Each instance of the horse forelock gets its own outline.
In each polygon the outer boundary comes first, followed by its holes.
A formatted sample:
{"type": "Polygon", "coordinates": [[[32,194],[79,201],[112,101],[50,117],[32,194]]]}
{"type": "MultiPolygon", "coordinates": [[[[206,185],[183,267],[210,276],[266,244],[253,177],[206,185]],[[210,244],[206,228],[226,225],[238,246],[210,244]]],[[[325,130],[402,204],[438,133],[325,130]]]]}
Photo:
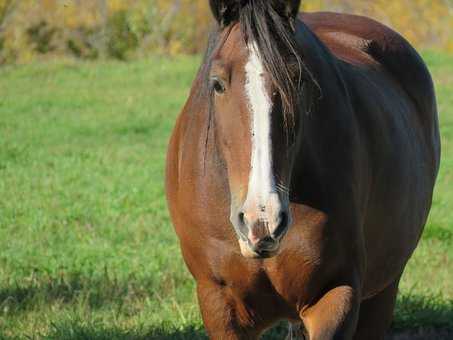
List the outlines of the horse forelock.
{"type": "Polygon", "coordinates": [[[294,35],[294,31],[290,21],[275,9],[271,2],[267,1],[251,1],[246,3],[240,12],[239,21],[243,35],[247,45],[255,45],[261,58],[264,67],[281,99],[286,127],[292,127],[294,123],[294,116],[300,95],[301,84],[305,66],[301,57],[301,52],[294,35]]]}

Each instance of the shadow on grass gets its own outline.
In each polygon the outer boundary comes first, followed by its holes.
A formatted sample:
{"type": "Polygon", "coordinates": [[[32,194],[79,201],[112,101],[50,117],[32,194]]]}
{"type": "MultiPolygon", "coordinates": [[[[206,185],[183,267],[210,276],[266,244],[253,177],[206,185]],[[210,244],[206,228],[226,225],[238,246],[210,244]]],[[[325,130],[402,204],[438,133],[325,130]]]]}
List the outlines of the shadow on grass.
{"type": "Polygon", "coordinates": [[[453,300],[447,300],[439,296],[425,296],[409,294],[403,294],[398,297],[393,327],[396,330],[427,328],[447,328],[453,330],[453,300]]]}
{"type": "MultiPolygon", "coordinates": [[[[50,333],[45,336],[39,337],[48,340],[114,340],[209,340],[204,329],[191,326],[177,330],[163,327],[163,328],[147,330],[135,330],[129,331],[112,327],[105,327],[98,325],[84,325],[79,321],[69,321],[54,324],[50,333]]],[[[287,327],[285,323],[281,323],[265,335],[261,340],[280,340],[285,338],[287,334],[287,327]]],[[[7,337],[2,337],[0,332],[0,340],[11,340],[7,337]]],[[[31,334],[29,338],[35,338],[37,334],[31,334]]]]}
{"type": "MultiPolygon", "coordinates": [[[[0,287],[0,306],[3,313],[12,317],[31,310],[36,310],[57,303],[64,308],[79,305],[82,300],[85,308],[93,310],[100,308],[116,308],[120,305],[128,305],[135,301],[143,300],[152,292],[151,283],[132,279],[123,282],[111,278],[107,274],[96,279],[84,277],[80,275],[72,275],[66,278],[41,278],[24,285],[12,285],[0,287]]],[[[412,295],[401,295],[398,300],[393,331],[394,335],[388,339],[453,339],[453,301],[449,301],[439,297],[412,295]],[[437,329],[443,331],[431,331],[437,329]]],[[[190,326],[179,329],[163,326],[157,329],[151,329],[144,326],[140,329],[124,330],[111,325],[100,323],[91,324],[89,320],[79,319],[53,323],[51,333],[44,339],[66,339],[70,340],[87,339],[99,340],[108,339],[124,340],[128,339],[137,340],[147,339],[172,340],[184,340],[207,339],[203,329],[195,326],[190,326]]],[[[286,323],[282,323],[266,334],[262,339],[269,340],[283,339],[286,335],[287,331],[286,323]]],[[[127,307],[119,311],[127,317],[127,307]]],[[[8,339],[2,336],[0,331],[0,339],[8,339]]]]}
{"type": "Polygon", "coordinates": [[[106,272],[96,277],[87,277],[82,274],[74,273],[66,274],[59,277],[50,277],[46,276],[32,277],[29,281],[17,283],[0,285],[0,306],[3,312],[10,316],[14,316],[38,308],[45,306],[50,306],[56,303],[64,306],[81,305],[91,310],[95,310],[109,306],[122,306],[125,302],[136,301],[141,301],[150,295],[153,290],[153,281],[139,280],[133,278],[120,280],[106,272]]]}
{"type": "MultiPolygon", "coordinates": [[[[68,322],[55,325],[51,333],[41,338],[51,340],[153,340],[208,340],[208,339],[203,329],[195,327],[189,327],[178,330],[165,329],[165,328],[148,331],[128,331],[111,328],[105,328],[93,326],[81,326],[77,323],[68,322]]],[[[387,336],[385,340],[448,340],[453,339],[453,329],[420,328],[407,330],[393,331],[387,336]]],[[[280,340],[285,339],[287,332],[286,324],[282,323],[265,335],[261,340],[280,340]]],[[[10,340],[6,337],[2,337],[0,333],[0,339],[5,340],[10,340]]],[[[35,338],[36,335],[31,335],[30,338],[35,338]]]]}
{"type": "Polygon", "coordinates": [[[44,338],[51,340],[84,340],[88,339],[93,340],[199,340],[207,340],[204,330],[194,327],[189,327],[179,330],[161,329],[157,329],[149,331],[127,331],[116,329],[105,329],[92,326],[79,326],[68,323],[62,323],[64,324],[55,325],[52,333],[44,338]]]}

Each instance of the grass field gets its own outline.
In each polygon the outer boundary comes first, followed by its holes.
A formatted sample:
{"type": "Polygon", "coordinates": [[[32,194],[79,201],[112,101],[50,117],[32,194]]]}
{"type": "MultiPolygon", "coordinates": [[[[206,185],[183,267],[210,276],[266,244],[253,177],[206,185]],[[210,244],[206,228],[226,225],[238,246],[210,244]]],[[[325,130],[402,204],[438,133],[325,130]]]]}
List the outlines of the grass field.
{"type": "MultiPolygon", "coordinates": [[[[203,339],[202,326],[194,293],[194,284],[183,264],[176,239],[167,214],[163,185],[163,171],[167,141],[176,116],[185,99],[198,63],[198,58],[183,57],[172,60],[154,59],[129,63],[81,63],[63,61],[0,69],[0,339],[39,338],[60,339],[203,339]]],[[[422,241],[403,278],[394,329],[453,328],[453,57],[431,52],[424,54],[437,83],[443,142],[443,161],[431,217],[422,241]]],[[[276,329],[267,339],[280,339],[282,330],[276,329]]]]}

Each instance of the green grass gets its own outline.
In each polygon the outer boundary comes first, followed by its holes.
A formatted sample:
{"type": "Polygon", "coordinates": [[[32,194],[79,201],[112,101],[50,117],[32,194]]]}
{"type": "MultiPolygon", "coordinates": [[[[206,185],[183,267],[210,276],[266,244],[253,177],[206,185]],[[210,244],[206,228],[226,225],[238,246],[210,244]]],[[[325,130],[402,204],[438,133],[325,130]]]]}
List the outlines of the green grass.
{"type": "MultiPolygon", "coordinates": [[[[172,60],[157,58],[129,63],[82,63],[63,61],[0,69],[0,338],[99,339],[197,339],[204,337],[194,293],[194,283],[184,266],[166,208],[163,185],[163,171],[167,141],[176,116],[183,104],[198,64],[198,58],[182,57],[172,60]]],[[[434,327],[453,327],[453,137],[453,57],[432,52],[425,55],[437,82],[443,141],[443,162],[430,221],[423,239],[402,281],[395,328],[434,327]]],[[[277,339],[283,330],[277,330],[269,339],[277,339]]]]}

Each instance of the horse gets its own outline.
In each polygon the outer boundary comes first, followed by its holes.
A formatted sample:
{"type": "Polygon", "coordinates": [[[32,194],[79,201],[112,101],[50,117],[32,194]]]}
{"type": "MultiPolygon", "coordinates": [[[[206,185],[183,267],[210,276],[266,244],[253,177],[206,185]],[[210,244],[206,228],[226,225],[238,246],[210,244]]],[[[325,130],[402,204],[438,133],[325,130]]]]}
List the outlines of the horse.
{"type": "Polygon", "coordinates": [[[290,326],[289,338],[330,339],[383,339],[391,325],[400,278],[419,241],[431,207],[433,191],[440,163],[440,141],[435,90],[429,70],[416,50],[400,35],[386,26],[366,17],[326,12],[299,13],[300,0],[210,0],[214,21],[206,52],[187,101],[176,122],[168,148],[166,172],[166,191],[170,214],[186,265],[196,281],[198,302],[207,334],[212,339],[257,339],[278,321],[287,320],[290,326]]]}

